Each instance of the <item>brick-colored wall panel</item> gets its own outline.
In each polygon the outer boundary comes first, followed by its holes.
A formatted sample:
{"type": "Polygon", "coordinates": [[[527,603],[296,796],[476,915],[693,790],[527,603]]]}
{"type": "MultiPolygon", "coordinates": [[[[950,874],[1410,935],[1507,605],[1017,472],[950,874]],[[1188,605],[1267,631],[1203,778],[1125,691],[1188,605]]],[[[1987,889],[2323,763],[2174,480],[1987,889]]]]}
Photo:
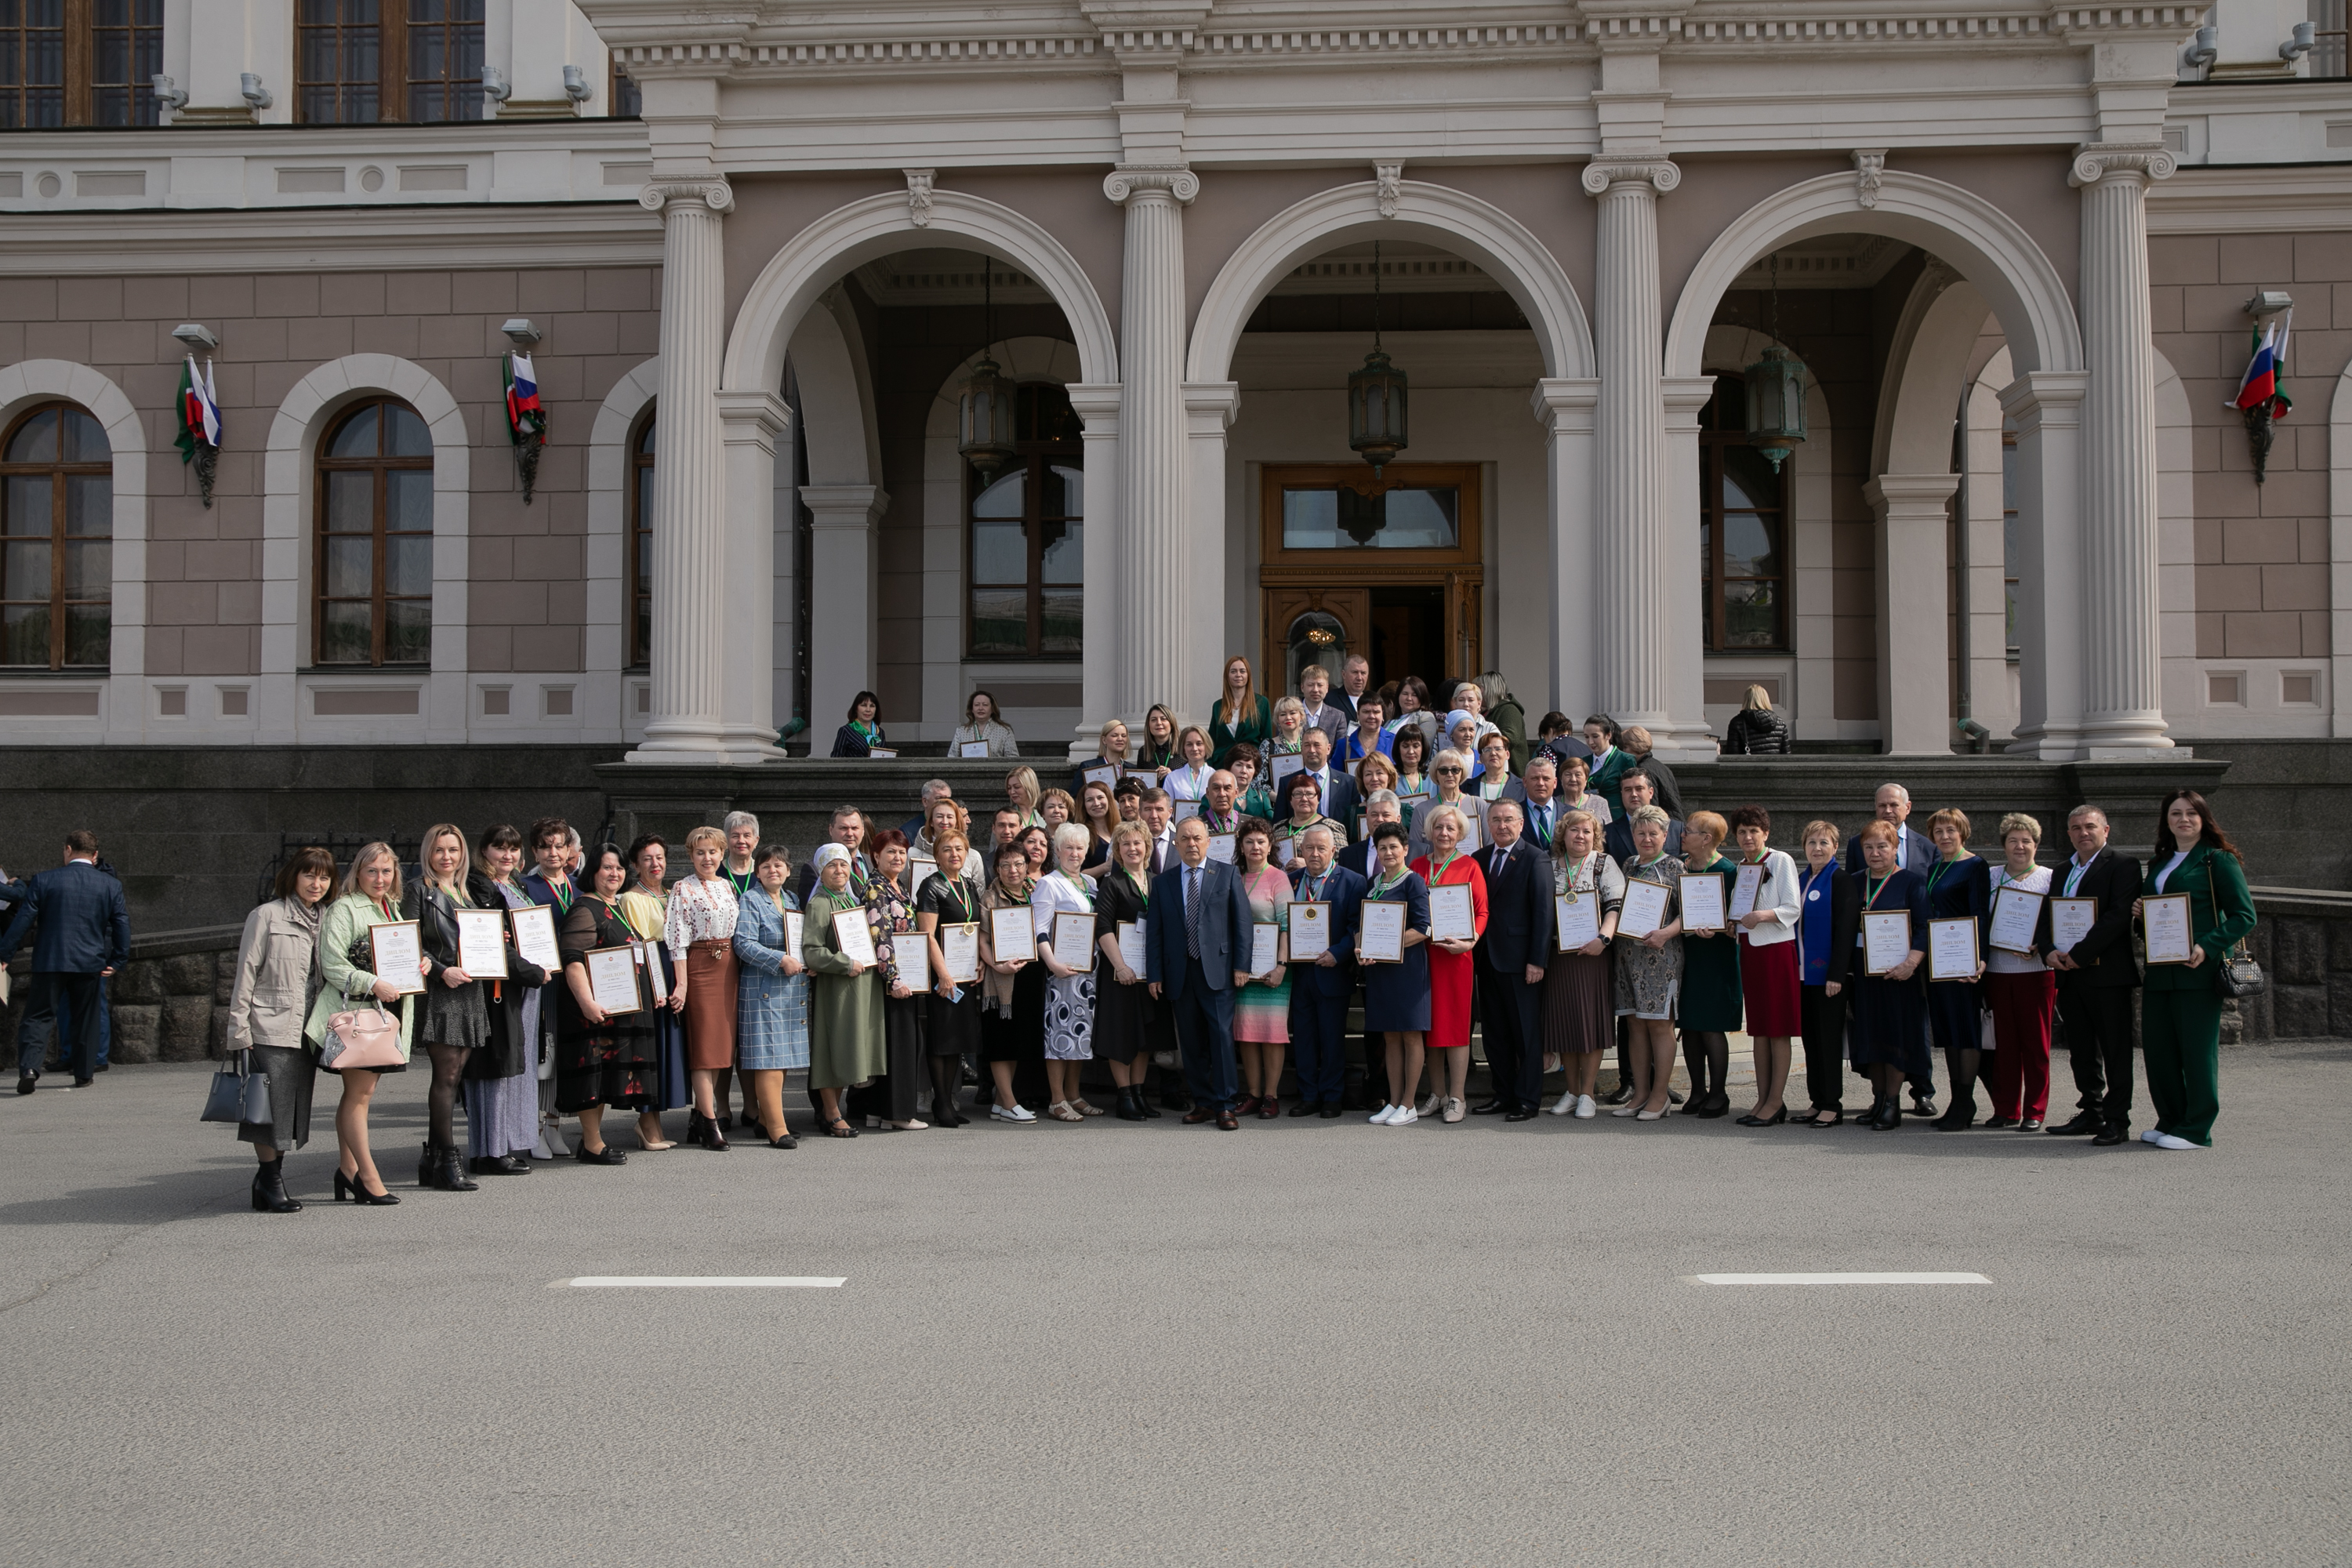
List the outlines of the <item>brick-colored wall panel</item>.
{"type": "Polygon", "coordinates": [[[2193,559],[2198,565],[2219,564],[2223,561],[2222,543],[2222,524],[2221,520],[2200,517],[2193,520],[2194,552],[2193,559]]]}
{"type": "Polygon", "coordinates": [[[451,309],[451,276],[445,272],[416,271],[388,274],[385,282],[385,310],[395,315],[446,315],[451,309]]]}
{"type": "Polygon", "coordinates": [[[209,627],[191,627],[186,634],[182,672],[188,675],[223,675],[253,673],[258,667],[254,656],[255,632],[248,626],[236,625],[209,627]]]}
{"type": "Polygon", "coordinates": [[[2307,610],[2301,613],[2302,638],[2301,655],[2306,658],[2326,658],[2331,656],[2332,647],[2330,617],[2327,612],[2307,610]]]}
{"type": "Polygon", "coordinates": [[[2182,330],[2183,303],[2181,289],[2175,287],[2156,286],[2150,289],[2151,331],[2158,333],[2175,332],[2182,330]]]}
{"type": "Polygon", "coordinates": [[[138,279],[127,285],[126,313],[153,318],[160,321],[167,317],[173,326],[189,319],[190,292],[187,279],[172,277],[138,279]]]}
{"type": "Polygon", "coordinates": [[[658,301],[654,290],[656,274],[653,269],[616,268],[585,273],[583,280],[583,299],[588,310],[620,312],[657,310],[658,301]]]}
{"type": "Polygon", "coordinates": [[[414,317],[397,316],[380,316],[355,319],[353,324],[353,352],[357,353],[385,353],[414,360],[418,357],[419,325],[414,317]]]}
{"type": "Polygon", "coordinates": [[[212,582],[157,581],[150,584],[150,612],[152,624],[188,626],[217,625],[218,591],[212,582]]]}
{"type": "Polygon", "coordinates": [[[186,673],[184,666],[184,636],[181,628],[153,625],[151,611],[150,623],[145,637],[146,672],[151,676],[174,676],[186,673]]]}
{"type": "Polygon", "coordinates": [[[476,620],[496,620],[518,628],[545,624],[547,597],[545,583],[526,578],[488,587],[473,596],[473,615],[476,620]]]}
{"type": "Polygon", "coordinates": [[[511,657],[512,640],[510,630],[502,625],[484,625],[478,622],[467,628],[467,663],[470,670],[484,672],[504,672],[514,668],[511,657]]]}
{"type": "Polygon", "coordinates": [[[2352,235],[2338,233],[2313,233],[2294,236],[2293,251],[2295,281],[2336,284],[2352,278],[2352,235]]]}
{"type": "Polygon", "coordinates": [[[616,346],[635,363],[658,353],[658,313],[632,313],[622,317],[616,338],[616,346]]]}
{"type": "Polygon", "coordinates": [[[478,595],[489,584],[503,584],[513,576],[513,542],[508,538],[486,537],[477,531],[468,541],[468,575],[478,595]]]}
{"type": "Polygon", "coordinates": [[[2200,567],[2196,570],[2196,601],[2200,610],[2222,611],[2257,611],[2264,608],[2262,566],[2240,564],[2200,567]]]}
{"type": "Polygon", "coordinates": [[[612,312],[590,310],[566,313],[555,319],[554,337],[564,344],[566,353],[597,355],[616,353],[616,318],[612,312]]]}
{"type": "Polygon", "coordinates": [[[2219,279],[2220,239],[2210,236],[2166,236],[2151,237],[2148,244],[2150,276],[2154,282],[2168,285],[2216,283],[2219,279]]]}
{"type": "Polygon", "coordinates": [[[221,582],[218,586],[220,621],[225,626],[257,627],[262,616],[262,587],[257,568],[243,580],[221,582]]]}
{"type": "Polygon", "coordinates": [[[151,538],[147,547],[148,578],[151,584],[184,581],[187,577],[186,560],[187,544],[177,541],[154,538],[151,512],[151,538]]]}
{"type": "Polygon", "coordinates": [[[188,580],[224,583],[257,578],[260,568],[254,545],[246,542],[203,541],[187,543],[185,575],[188,580]]]}
{"type": "MultiPolygon", "coordinates": [[[[2196,644],[2196,658],[2210,659],[2225,657],[2226,643],[2226,617],[2222,613],[2200,610],[2195,615],[2196,644]]],[[[2202,596],[2200,585],[2200,604],[2202,596]]]]}
{"type": "Polygon", "coordinates": [[[584,274],[580,268],[522,272],[518,279],[519,308],[522,313],[535,318],[584,309],[584,274]]]}
{"type": "Polygon", "coordinates": [[[57,311],[61,320],[101,321],[120,321],[124,313],[122,280],[111,278],[68,278],[59,279],[57,311]]]}
{"type": "Polygon", "coordinates": [[[583,662],[582,629],[576,625],[559,626],[518,626],[514,628],[514,668],[529,670],[564,671],[578,669],[583,662]]]}
{"type": "Polygon", "coordinates": [[[55,321],[58,315],[58,282],[55,279],[11,278],[6,289],[0,289],[0,311],[12,321],[55,321]]]}
{"type": "Polygon", "coordinates": [[[1839,721],[1860,721],[1878,719],[1875,658],[1868,661],[1843,658],[1833,661],[1832,669],[1834,719],[1839,721]]]}
{"type": "Polygon", "coordinates": [[[248,275],[202,275],[190,279],[190,310],[220,331],[225,342],[231,334],[219,329],[214,320],[240,321],[255,314],[256,279],[248,275]]]}
{"type": "Polygon", "coordinates": [[[23,323],[12,321],[0,321],[0,364],[12,363],[25,357],[25,328],[23,323]]]}
{"type": "Polygon", "coordinates": [[[2289,520],[2327,513],[2327,473],[2323,469],[2272,468],[2265,482],[2260,489],[2262,515],[2267,520],[2289,520]]]}
{"type": "Polygon", "coordinates": [[[2294,612],[2230,613],[2226,616],[2224,657],[2233,658],[2290,658],[2302,656],[2301,616],[2294,612]]]}
{"type": "Polygon", "coordinates": [[[323,314],[356,318],[381,315],[385,311],[385,277],[377,273],[339,273],[321,276],[320,310],[323,314]]]}
{"type": "Polygon", "coordinates": [[[2325,567],[2330,560],[2328,519],[2323,517],[2305,517],[2298,520],[2299,542],[2299,559],[2307,565],[2325,567]]]}
{"type": "Polygon", "coordinates": [[[25,353],[26,358],[51,358],[89,363],[93,357],[90,353],[91,332],[89,323],[79,321],[45,321],[27,322],[25,331],[25,353]]]}
{"type": "Polygon", "coordinates": [[[284,362],[289,358],[288,322],[282,318],[257,318],[239,322],[233,335],[224,335],[223,354],[243,363],[263,363],[284,362]]]}
{"type": "Polygon", "coordinates": [[[497,315],[503,319],[517,314],[517,275],[510,270],[453,273],[450,279],[450,307],[454,311],[497,315]]]}
{"type": "Polygon", "coordinates": [[[547,585],[547,611],[550,623],[584,626],[586,618],[586,584],[576,578],[549,582],[547,585]]]}
{"type": "Polygon", "coordinates": [[[259,291],[257,300],[257,314],[266,317],[310,317],[319,314],[320,300],[320,280],[317,275],[294,273],[273,278],[268,287],[259,291]]]}
{"type": "Polygon", "coordinates": [[[495,323],[486,324],[484,318],[469,314],[454,315],[425,315],[417,321],[420,355],[434,359],[457,359],[478,353],[487,355],[496,353],[486,346],[488,338],[495,334],[495,323]]]}
{"type": "MultiPolygon", "coordinates": [[[[135,363],[156,355],[160,352],[153,339],[158,335],[152,323],[145,321],[121,321],[101,320],[92,323],[90,333],[93,357],[100,363],[135,363]]],[[[163,352],[177,352],[175,344],[163,352]]]]}
{"type": "Polygon", "coordinates": [[[2234,518],[2223,520],[2223,561],[2233,564],[2290,563],[2298,559],[2298,529],[2294,519],[2261,518],[2234,518]]]}
{"type": "Polygon", "coordinates": [[[2327,606],[2328,588],[2326,574],[2297,564],[2258,567],[2262,579],[2262,609],[2283,611],[2325,610],[2327,606]]]}

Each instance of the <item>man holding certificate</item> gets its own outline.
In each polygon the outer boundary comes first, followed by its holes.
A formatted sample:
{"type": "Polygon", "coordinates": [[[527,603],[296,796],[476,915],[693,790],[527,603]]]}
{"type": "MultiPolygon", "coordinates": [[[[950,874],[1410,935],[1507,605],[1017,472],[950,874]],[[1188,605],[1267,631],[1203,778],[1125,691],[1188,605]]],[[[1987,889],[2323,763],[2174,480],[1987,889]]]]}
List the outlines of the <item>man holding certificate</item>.
{"type": "Polygon", "coordinates": [[[1486,820],[1492,845],[1475,856],[1486,881],[1488,920],[1474,959],[1492,1092],[1474,1113],[1504,1115],[1507,1121],[1528,1121],[1539,1113],[1544,1053],[1540,1007],[1546,967],[1550,955],[1554,879],[1551,859],[1522,837],[1523,806],[1507,797],[1488,804],[1486,820]]]}
{"type": "Polygon", "coordinates": [[[2141,1140],[2169,1152],[2210,1147],[2218,1110],[2219,1035],[2222,993],[2219,973],[2232,947],[2252,932],[2256,919],[2241,858],[2200,793],[2177,788],[2164,801],[2150,870],[2141,889],[2140,910],[2146,932],[2148,963],[2141,1020],[2143,1051],[2155,1121],[2141,1140]],[[2179,917],[2168,924],[2159,915],[2159,906],[2179,917]]]}
{"type": "Polygon", "coordinates": [[[1236,1067],[1232,1032],[1234,990],[1244,983],[1253,915],[1234,866],[1208,861],[1208,827],[1195,816],[1180,824],[1175,833],[1178,862],[1152,883],[1147,933],[1148,979],[1152,995],[1171,1005],[1193,1106],[1181,1120],[1190,1126],[1213,1121],[1221,1130],[1235,1130],[1236,1067]]]}
{"type": "Polygon", "coordinates": [[[2056,974],[2056,1004],[2061,1034],[2069,1054],[2078,1096],[2076,1116],[2047,1131],[2054,1136],[2092,1135],[2095,1146],[2116,1147],[2127,1140],[2133,1091],[2135,1025],[2132,992],[2141,982],[2130,939],[2134,904],[2141,886],[2140,863],[2108,846],[2109,823],[2102,808],[2085,804],[2070,812],[2066,829],[2075,853],[2053,874],[2047,928],[2036,949],[2056,974]]]}
{"type": "Polygon", "coordinates": [[[1294,1118],[1312,1113],[1328,1121],[1341,1115],[1346,1058],[1345,1026],[1348,1004],[1355,983],[1354,947],[1366,879],[1335,863],[1335,833],[1327,823],[1305,829],[1296,841],[1290,919],[1291,961],[1295,976],[1290,1005],[1290,1037],[1299,1098],[1289,1112],[1294,1118]]]}
{"type": "Polygon", "coordinates": [[[1874,1130],[1893,1130],[1902,1125],[1901,1092],[1906,1078],[1924,1081],[1930,1068],[1924,979],[1927,938],[1927,889],[1923,874],[1896,866],[1896,826],[1882,818],[1865,825],[1858,837],[1864,861],[1862,897],[1853,913],[1853,931],[1842,921],[1833,931],[1829,983],[1851,984],[1850,1039],[1853,1065],[1871,1079],[1874,1092],[1873,1106],[1859,1121],[1874,1130]]]}

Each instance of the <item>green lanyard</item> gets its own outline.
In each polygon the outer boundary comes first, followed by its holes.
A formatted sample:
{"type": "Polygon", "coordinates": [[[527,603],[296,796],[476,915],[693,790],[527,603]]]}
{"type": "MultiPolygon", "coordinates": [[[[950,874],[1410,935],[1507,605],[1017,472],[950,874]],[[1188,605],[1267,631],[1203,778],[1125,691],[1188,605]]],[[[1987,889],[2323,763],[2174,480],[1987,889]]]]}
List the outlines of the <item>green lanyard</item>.
{"type": "Polygon", "coordinates": [[[1874,909],[1876,899],[1895,873],[1891,872],[1872,884],[1865,873],[1865,880],[1868,896],[1865,902],[1865,910],[1874,909]]]}

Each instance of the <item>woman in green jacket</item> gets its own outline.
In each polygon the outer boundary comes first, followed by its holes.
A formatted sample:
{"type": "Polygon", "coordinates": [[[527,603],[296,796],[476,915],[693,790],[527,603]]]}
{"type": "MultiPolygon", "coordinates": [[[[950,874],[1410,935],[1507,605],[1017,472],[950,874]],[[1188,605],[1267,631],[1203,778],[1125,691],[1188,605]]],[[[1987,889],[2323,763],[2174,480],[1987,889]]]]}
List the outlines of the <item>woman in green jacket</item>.
{"type": "Polygon", "coordinates": [[[850,886],[851,855],[841,845],[822,845],[813,858],[820,878],[805,911],[802,958],[809,973],[810,1085],[817,1093],[825,1133],[837,1139],[857,1135],[840,1110],[842,1090],[887,1073],[878,944],[881,939],[865,900],[850,886]],[[867,925],[869,940],[877,942],[877,963],[854,960],[842,951],[834,917],[848,912],[867,925]]]}
{"type": "Polygon", "coordinates": [[[2167,1151],[2210,1147],[2217,1113],[2221,1008],[2220,968],[2232,947],[2253,931],[2256,918],[2240,857],[2200,794],[2182,787],[2166,796],[2141,898],[2179,893],[2189,896],[2193,949],[2187,963],[2149,963],[2145,974],[2141,1029],[2145,1068],[2157,1121],[2141,1140],[2167,1151]]]}
{"type": "Polygon", "coordinates": [[[1213,766],[1223,767],[1234,745],[1245,742],[1260,747],[1262,754],[1273,733],[1271,706],[1267,698],[1255,692],[1251,665],[1245,658],[1236,655],[1226,660],[1220,695],[1212,706],[1208,733],[1213,766]]]}
{"type": "MultiPolygon", "coordinates": [[[[369,1147],[368,1120],[371,1102],[381,1074],[404,1070],[412,1047],[413,1015],[410,994],[392,980],[368,972],[370,928],[399,921],[402,889],[398,858],[388,844],[379,841],[364,846],[352,859],[340,894],[322,918],[317,950],[323,984],[306,1022],[305,1037],[315,1048],[326,1046],[332,1016],[368,1004],[393,1008],[400,1021],[399,1045],[401,1066],[352,1069],[341,1074],[342,1090],[335,1119],[340,1154],[333,1194],[338,1201],[349,1196],[364,1205],[385,1205],[399,1203],[379,1176],[369,1147]]],[[[429,967],[429,961],[419,961],[420,975],[429,967]]]]}

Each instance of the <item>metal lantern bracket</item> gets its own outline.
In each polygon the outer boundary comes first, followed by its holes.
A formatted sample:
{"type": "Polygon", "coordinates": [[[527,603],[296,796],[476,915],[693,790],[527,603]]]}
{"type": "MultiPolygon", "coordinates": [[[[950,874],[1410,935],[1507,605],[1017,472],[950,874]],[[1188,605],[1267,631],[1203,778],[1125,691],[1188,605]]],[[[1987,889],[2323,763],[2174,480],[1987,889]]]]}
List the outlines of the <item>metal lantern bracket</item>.
{"type": "Polygon", "coordinates": [[[1349,374],[1348,387],[1350,447],[1370,462],[1376,480],[1385,467],[1407,446],[1408,384],[1405,372],[1395,367],[1381,348],[1380,333],[1382,299],[1381,247],[1377,240],[1374,247],[1374,344],[1362,367],[1349,374]]]}
{"type": "Polygon", "coordinates": [[[1003,377],[987,349],[994,342],[992,321],[992,258],[983,257],[983,342],[982,357],[963,386],[959,402],[959,453],[985,481],[991,480],[1015,459],[1014,384],[1003,377]]]}
{"type": "Polygon", "coordinates": [[[1790,454],[1807,438],[1804,365],[1781,347],[1778,316],[1777,251],[1769,257],[1770,311],[1768,344],[1759,361],[1745,369],[1748,440],[1769,461],[1776,475],[1790,454]]]}

